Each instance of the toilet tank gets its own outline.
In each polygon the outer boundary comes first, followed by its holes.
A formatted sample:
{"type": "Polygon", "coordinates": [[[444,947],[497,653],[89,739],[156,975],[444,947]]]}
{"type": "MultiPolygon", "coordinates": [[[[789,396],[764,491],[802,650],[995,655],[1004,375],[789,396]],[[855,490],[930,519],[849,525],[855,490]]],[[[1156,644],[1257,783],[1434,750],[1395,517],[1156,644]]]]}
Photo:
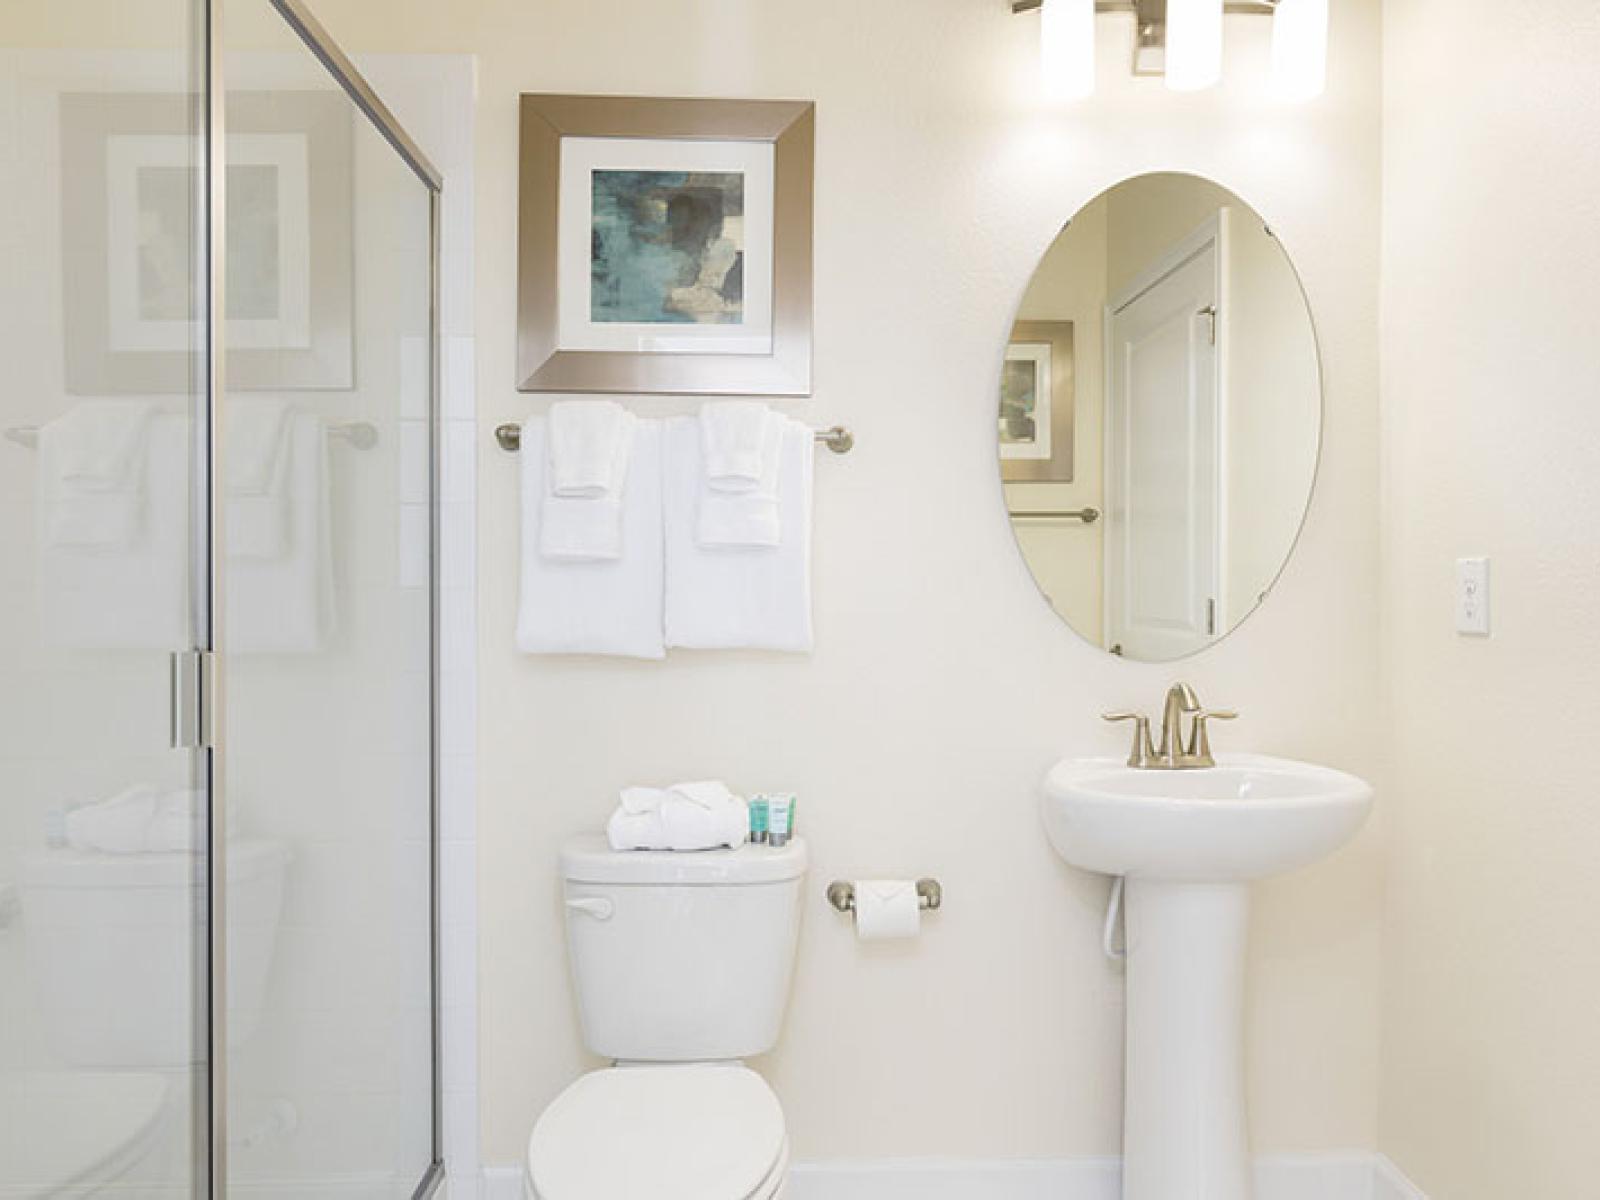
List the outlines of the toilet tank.
{"type": "MultiPolygon", "coordinates": [[[[19,888],[28,977],[49,1044],[66,1062],[85,1067],[180,1067],[199,1060],[203,1014],[197,1012],[206,922],[204,858],[186,853],[106,854],[54,848],[25,858],[19,888]]],[[[226,873],[228,1005],[228,1042],[238,1046],[258,1024],[278,927],[288,855],[279,842],[240,839],[229,844],[226,873]]]]}
{"type": "Polygon", "coordinates": [[[762,845],[698,852],[613,851],[602,836],[588,836],[567,843],[561,851],[568,949],[585,1043],[594,1053],[614,1060],[680,1062],[739,1059],[763,1053],[776,1045],[792,981],[807,860],[805,842],[796,838],[780,849],[762,845]]]}

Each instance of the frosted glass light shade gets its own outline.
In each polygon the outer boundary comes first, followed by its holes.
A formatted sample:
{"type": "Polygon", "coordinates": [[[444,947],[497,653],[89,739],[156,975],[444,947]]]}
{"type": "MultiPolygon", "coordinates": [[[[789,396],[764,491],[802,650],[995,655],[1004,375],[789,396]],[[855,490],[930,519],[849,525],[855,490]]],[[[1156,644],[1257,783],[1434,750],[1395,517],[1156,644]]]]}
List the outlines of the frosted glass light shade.
{"type": "Polygon", "coordinates": [[[1082,99],[1093,93],[1095,82],[1095,0],[1043,0],[1041,11],[1041,68],[1044,94],[1052,100],[1082,99]]]}
{"type": "Polygon", "coordinates": [[[1167,13],[1165,74],[1167,86],[1172,90],[1191,91],[1213,86],[1220,81],[1222,65],[1223,0],[1168,0],[1167,13]]]}
{"type": "Polygon", "coordinates": [[[1304,101],[1320,96],[1326,87],[1329,5],[1327,0],[1280,0],[1273,18],[1272,59],[1273,92],[1283,99],[1304,101]]]}

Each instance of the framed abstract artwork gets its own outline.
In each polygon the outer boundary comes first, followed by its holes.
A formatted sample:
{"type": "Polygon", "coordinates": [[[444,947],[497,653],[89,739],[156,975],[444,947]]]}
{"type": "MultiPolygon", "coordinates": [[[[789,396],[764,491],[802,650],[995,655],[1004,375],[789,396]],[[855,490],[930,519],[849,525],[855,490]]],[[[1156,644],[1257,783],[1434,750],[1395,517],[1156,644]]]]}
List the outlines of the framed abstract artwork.
{"type": "Polygon", "coordinates": [[[1004,482],[1069,482],[1073,481],[1075,397],[1072,321],[1018,321],[1014,326],[1002,369],[999,408],[999,440],[1004,482]]]}
{"type": "Polygon", "coordinates": [[[525,391],[802,396],[811,392],[813,105],[808,102],[525,95],[521,99],[518,388],[525,391]]]}
{"type": "MultiPolygon", "coordinates": [[[[70,93],[61,98],[63,227],[84,231],[65,247],[66,379],[69,391],[80,394],[183,392],[191,386],[192,354],[200,339],[199,300],[191,291],[197,177],[189,98],[177,95],[70,93]]],[[[354,386],[352,339],[352,135],[348,102],[334,92],[239,92],[228,98],[226,291],[227,385],[235,389],[346,389],[354,386]]]]}

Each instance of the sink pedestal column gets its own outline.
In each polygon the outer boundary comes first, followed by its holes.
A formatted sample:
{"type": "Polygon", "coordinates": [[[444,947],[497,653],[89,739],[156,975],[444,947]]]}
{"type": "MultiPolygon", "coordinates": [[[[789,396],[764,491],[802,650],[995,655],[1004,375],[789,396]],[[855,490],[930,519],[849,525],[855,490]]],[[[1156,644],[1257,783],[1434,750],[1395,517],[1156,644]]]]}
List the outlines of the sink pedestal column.
{"type": "Polygon", "coordinates": [[[1243,990],[1249,904],[1249,884],[1156,881],[1131,877],[1125,882],[1127,1016],[1123,1200],[1249,1200],[1252,1195],[1243,1082],[1243,990]]]}

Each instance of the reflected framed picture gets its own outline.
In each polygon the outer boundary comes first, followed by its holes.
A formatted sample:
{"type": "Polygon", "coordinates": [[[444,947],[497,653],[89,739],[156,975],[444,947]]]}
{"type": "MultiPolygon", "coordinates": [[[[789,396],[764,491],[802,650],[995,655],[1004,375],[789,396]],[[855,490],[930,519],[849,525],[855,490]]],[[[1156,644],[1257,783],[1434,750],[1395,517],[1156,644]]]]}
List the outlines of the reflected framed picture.
{"type": "Polygon", "coordinates": [[[519,257],[519,390],[528,391],[802,396],[810,394],[814,105],[808,102],[523,95],[521,114],[519,257]]]}
{"type": "MultiPolygon", "coordinates": [[[[190,99],[176,94],[64,94],[61,113],[63,227],[84,231],[64,249],[66,380],[69,391],[81,394],[186,392],[192,385],[193,353],[202,341],[201,300],[192,290],[197,222],[197,139],[190,129],[190,99]]],[[[345,389],[353,387],[351,178],[353,149],[349,105],[341,93],[329,92],[230,93],[226,175],[226,378],[229,389],[345,389]]]]}
{"type": "Polygon", "coordinates": [[[1075,393],[1072,321],[1018,321],[1014,326],[1003,364],[998,405],[998,428],[1003,480],[1009,482],[1073,482],[1075,393]]]}

